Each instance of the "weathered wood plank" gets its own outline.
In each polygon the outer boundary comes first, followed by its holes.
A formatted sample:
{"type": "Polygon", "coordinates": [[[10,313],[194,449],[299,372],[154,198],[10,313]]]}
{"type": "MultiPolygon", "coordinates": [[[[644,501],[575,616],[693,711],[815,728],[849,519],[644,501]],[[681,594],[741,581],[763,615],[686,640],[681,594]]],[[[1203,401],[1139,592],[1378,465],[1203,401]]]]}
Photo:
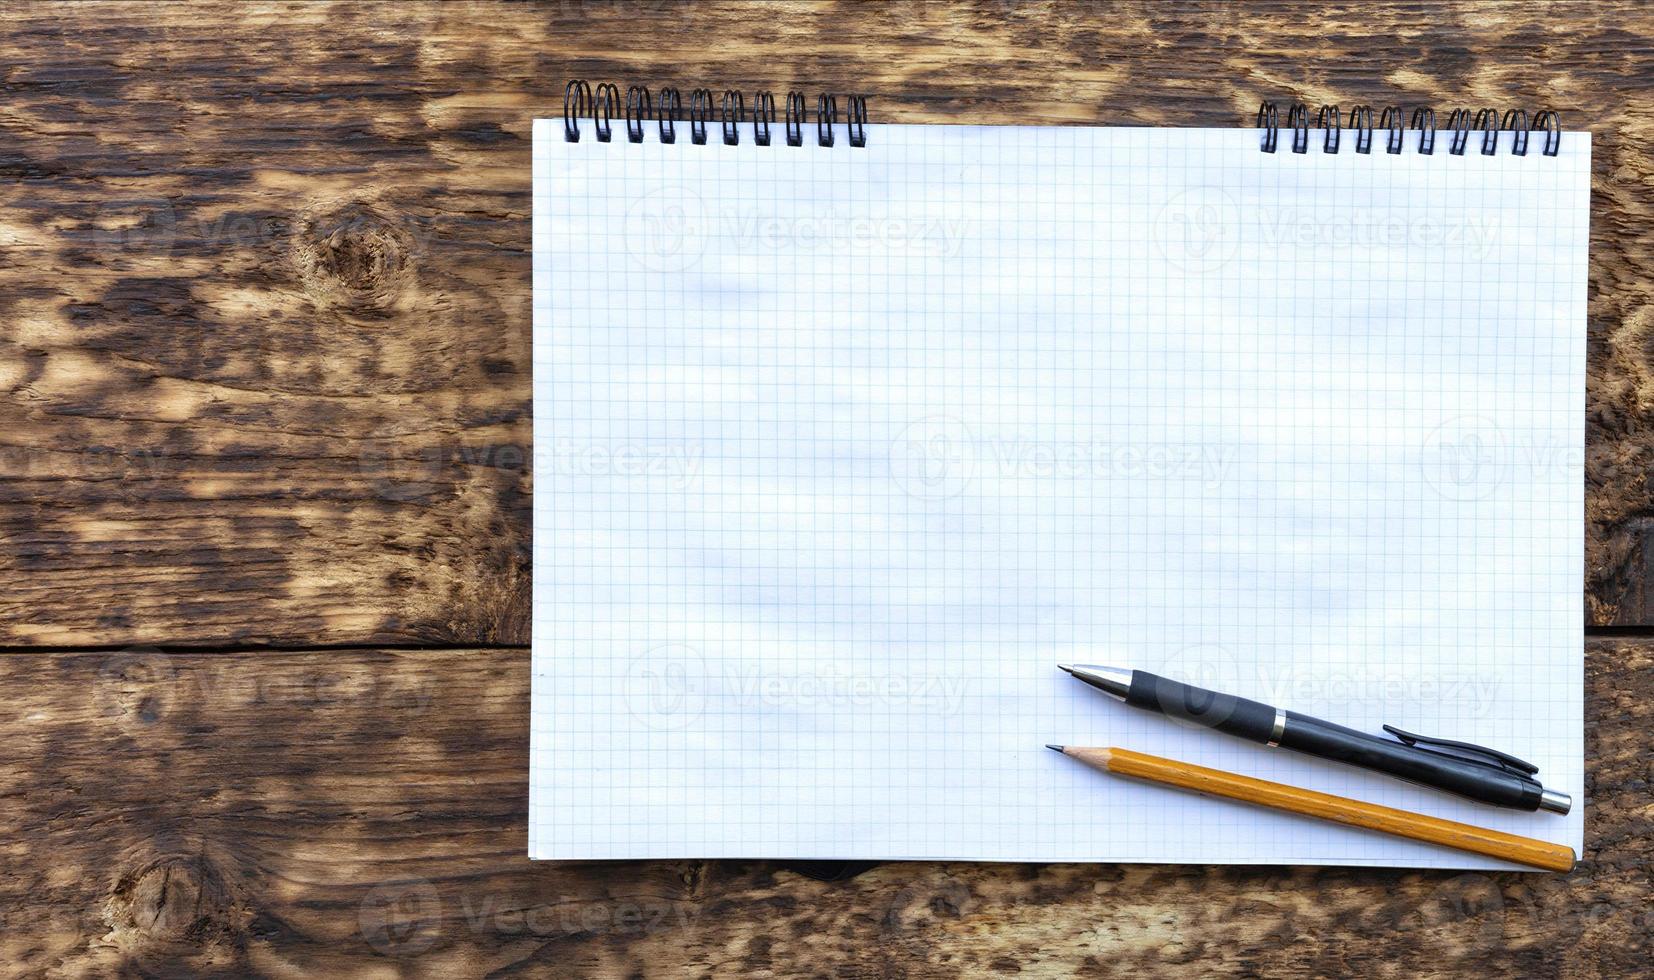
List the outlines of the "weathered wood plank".
{"type": "Polygon", "coordinates": [[[526,854],[527,653],[517,650],[223,654],[131,652],[0,655],[0,685],[9,701],[0,736],[0,948],[0,960],[15,974],[359,976],[568,974],[926,976],[1162,973],[1182,966],[1225,975],[1626,975],[1645,971],[1654,949],[1654,807],[1646,733],[1654,722],[1654,644],[1597,640],[1588,648],[1588,842],[1582,865],[1569,875],[1095,865],[886,864],[845,883],[818,883],[769,862],[528,863],[526,854]]]}
{"type": "Polygon", "coordinates": [[[524,642],[527,635],[529,524],[529,119],[557,112],[567,77],[871,92],[874,121],[1243,125],[1259,99],[1558,106],[1571,126],[1597,130],[1592,269],[1587,598],[1593,623],[1654,623],[1654,492],[1645,476],[1654,460],[1654,271],[1647,228],[1654,216],[1653,10],[1635,3],[1347,7],[1166,3],[1095,6],[1075,3],[694,5],[640,0],[583,5],[185,6],[10,6],[0,13],[5,92],[0,180],[0,530],[0,645],[448,643],[524,642]]]}

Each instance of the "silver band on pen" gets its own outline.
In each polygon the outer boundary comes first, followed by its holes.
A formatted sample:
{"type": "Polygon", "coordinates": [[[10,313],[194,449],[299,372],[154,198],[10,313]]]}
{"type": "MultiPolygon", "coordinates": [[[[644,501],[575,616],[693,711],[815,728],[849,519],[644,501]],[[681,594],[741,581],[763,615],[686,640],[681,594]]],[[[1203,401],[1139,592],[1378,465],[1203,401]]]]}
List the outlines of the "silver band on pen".
{"type": "Polygon", "coordinates": [[[1270,747],[1278,747],[1286,724],[1286,712],[1282,709],[1276,708],[1275,715],[1270,737],[1266,744],[1270,747]]]}

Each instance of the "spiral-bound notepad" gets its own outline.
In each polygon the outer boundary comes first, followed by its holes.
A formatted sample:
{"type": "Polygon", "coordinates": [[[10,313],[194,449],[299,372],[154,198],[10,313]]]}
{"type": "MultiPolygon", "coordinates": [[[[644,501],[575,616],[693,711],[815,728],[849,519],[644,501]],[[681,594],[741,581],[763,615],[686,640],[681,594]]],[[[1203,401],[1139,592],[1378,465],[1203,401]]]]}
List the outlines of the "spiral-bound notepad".
{"type": "Polygon", "coordinates": [[[864,105],[721,99],[576,88],[567,115],[534,124],[534,602],[530,854],[540,858],[926,858],[1498,866],[1472,856],[1103,776],[1043,749],[1045,744],[1116,745],[1582,847],[1582,802],[1569,817],[1508,811],[1129,710],[1057,671],[1058,661],[1135,666],[1375,732],[1383,725],[1489,745],[1537,763],[1543,783],[1582,799],[1582,472],[1590,136],[1522,116],[1355,113],[1265,115],[1256,129],[868,125],[864,105]]]}

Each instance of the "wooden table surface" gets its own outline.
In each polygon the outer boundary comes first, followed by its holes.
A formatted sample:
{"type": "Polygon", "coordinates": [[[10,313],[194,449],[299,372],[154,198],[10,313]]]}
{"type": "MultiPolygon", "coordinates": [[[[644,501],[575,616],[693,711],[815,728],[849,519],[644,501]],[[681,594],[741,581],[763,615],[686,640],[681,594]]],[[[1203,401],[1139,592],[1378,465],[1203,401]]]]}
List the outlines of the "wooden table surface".
{"type": "Polygon", "coordinates": [[[613,973],[894,976],[1156,972],[1591,975],[1647,971],[1654,944],[1650,727],[1654,721],[1654,138],[1654,11],[1630,3],[1295,6],[1022,3],[692,7],[644,1],[537,6],[9,6],[0,12],[0,246],[0,676],[8,705],[0,732],[0,969],[9,974],[352,976],[613,973]],[[869,93],[873,121],[1245,126],[1263,97],[1287,102],[1552,107],[1594,137],[1588,424],[1587,483],[1587,851],[1572,875],[1106,865],[887,864],[833,884],[768,861],[529,864],[526,849],[530,506],[530,119],[560,112],[562,83],[570,79],[869,93]]]}

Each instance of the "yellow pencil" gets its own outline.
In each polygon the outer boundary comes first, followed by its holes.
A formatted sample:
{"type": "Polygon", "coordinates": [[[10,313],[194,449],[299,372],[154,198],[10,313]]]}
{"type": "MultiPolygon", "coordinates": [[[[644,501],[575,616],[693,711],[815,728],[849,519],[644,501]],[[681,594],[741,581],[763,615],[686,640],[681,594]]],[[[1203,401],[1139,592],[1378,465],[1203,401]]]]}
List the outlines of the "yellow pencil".
{"type": "Polygon", "coordinates": [[[1562,845],[1204,767],[1115,747],[1090,748],[1048,745],[1052,749],[1104,771],[1268,807],[1463,850],[1544,869],[1565,872],[1571,870],[1576,860],[1573,849],[1562,845]]]}

